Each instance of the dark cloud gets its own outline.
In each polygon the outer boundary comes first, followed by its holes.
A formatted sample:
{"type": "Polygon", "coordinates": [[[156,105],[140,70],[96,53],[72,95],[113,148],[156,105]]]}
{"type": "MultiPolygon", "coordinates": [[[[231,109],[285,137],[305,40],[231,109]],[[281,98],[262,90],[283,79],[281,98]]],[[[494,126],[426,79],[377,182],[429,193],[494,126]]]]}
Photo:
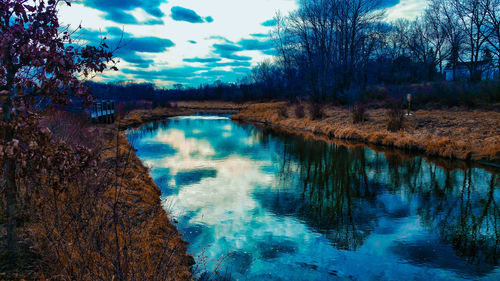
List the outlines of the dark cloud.
{"type": "Polygon", "coordinates": [[[150,59],[143,59],[137,52],[146,53],[158,53],[166,51],[169,48],[176,45],[171,40],[162,38],[152,37],[135,37],[131,34],[124,32],[119,28],[115,27],[108,27],[105,31],[85,30],[81,35],[81,39],[88,41],[90,45],[98,45],[102,38],[106,37],[106,44],[113,49],[117,47],[119,48],[114,52],[114,55],[138,67],[145,68],[149,67],[154,61],[150,59]]]}
{"type": "Polygon", "coordinates": [[[262,41],[254,39],[243,39],[238,42],[242,47],[243,49],[248,50],[266,50],[270,49],[274,47],[273,42],[270,40],[262,41]]]}
{"type": "Polygon", "coordinates": [[[225,41],[227,43],[232,43],[230,44],[234,43],[230,40],[222,36],[217,35],[213,35],[211,36],[210,36],[207,38],[206,39],[216,40],[225,41]]]}
{"type": "Polygon", "coordinates": [[[131,74],[138,78],[147,80],[151,81],[151,80],[160,78],[165,79],[174,79],[179,80],[183,78],[192,77],[198,76],[197,72],[208,69],[204,67],[180,66],[182,67],[166,68],[161,70],[155,71],[147,70],[125,69],[121,70],[126,74],[131,74]]]}
{"type": "Polygon", "coordinates": [[[381,0],[380,5],[383,8],[387,8],[392,7],[398,4],[399,4],[400,0],[381,0]]]}
{"type": "Polygon", "coordinates": [[[233,68],[232,71],[238,73],[243,73],[245,74],[250,72],[251,70],[251,68],[245,67],[235,67],[237,68],[233,68]]]}
{"type": "Polygon", "coordinates": [[[252,58],[247,56],[244,56],[236,55],[235,52],[242,51],[244,51],[244,49],[237,45],[231,44],[213,44],[214,52],[220,56],[220,57],[229,59],[234,60],[248,61],[252,60],[252,58]]]}
{"type": "Polygon", "coordinates": [[[191,58],[183,59],[184,62],[207,63],[212,63],[217,62],[221,60],[220,58],[200,58],[194,57],[196,58],[191,58]]]}
{"type": "Polygon", "coordinates": [[[277,56],[278,54],[276,50],[277,49],[268,49],[270,50],[265,50],[261,51],[263,54],[273,56],[277,56]]]}
{"type": "Polygon", "coordinates": [[[107,34],[112,36],[115,37],[121,37],[121,36],[126,34],[123,29],[116,27],[107,27],[106,30],[107,34]]]}
{"type": "Polygon", "coordinates": [[[271,19],[269,20],[268,20],[262,23],[261,25],[267,27],[271,27],[276,25],[277,23],[275,19],[271,19]]]}
{"type": "Polygon", "coordinates": [[[261,38],[266,38],[271,36],[269,34],[257,33],[253,33],[255,34],[250,34],[251,36],[261,38]]]}
{"type": "Polygon", "coordinates": [[[204,72],[200,73],[199,77],[203,79],[202,83],[208,83],[206,82],[211,81],[220,80],[226,82],[234,82],[236,81],[243,76],[244,76],[244,73],[240,72],[229,71],[219,70],[211,70],[204,72]]]}
{"type": "Polygon", "coordinates": [[[217,50],[215,51],[222,52],[235,52],[244,50],[239,46],[230,44],[214,44],[213,47],[217,50]]]}
{"type": "Polygon", "coordinates": [[[127,24],[146,24],[151,25],[164,23],[161,19],[165,14],[158,7],[163,3],[167,1],[163,0],[150,0],[146,1],[140,0],[83,0],[84,5],[100,10],[105,13],[104,18],[118,23],[127,24]],[[140,8],[154,18],[145,22],[140,22],[133,16],[128,13],[130,11],[135,9],[140,8]]]}
{"type": "Polygon", "coordinates": [[[171,8],[171,13],[172,13],[171,17],[176,21],[184,21],[192,23],[201,23],[208,22],[212,22],[213,18],[209,16],[204,19],[194,11],[189,9],[178,6],[175,6],[171,8]]]}
{"type": "Polygon", "coordinates": [[[230,62],[217,62],[209,63],[205,64],[206,66],[211,68],[220,67],[225,67],[229,66],[236,67],[247,67],[251,66],[251,63],[247,61],[234,61],[230,62]]]}
{"type": "Polygon", "coordinates": [[[148,68],[154,61],[150,59],[145,59],[138,55],[134,52],[123,52],[123,53],[119,55],[121,59],[133,64],[137,67],[144,68],[148,68]]]}
{"type": "Polygon", "coordinates": [[[142,52],[159,53],[165,51],[169,48],[175,46],[175,45],[171,40],[167,39],[160,38],[154,37],[131,37],[123,40],[123,49],[134,51],[142,52]]]}
{"type": "Polygon", "coordinates": [[[178,67],[168,68],[156,71],[140,69],[122,69],[123,73],[131,75],[136,79],[143,79],[147,81],[151,81],[155,79],[161,79],[164,81],[172,81],[176,83],[183,83],[195,86],[219,79],[229,82],[233,82],[245,75],[250,69],[242,67],[230,71],[220,70],[213,70],[207,67],[201,67],[184,66],[178,67]]]}
{"type": "Polygon", "coordinates": [[[197,44],[197,42],[193,40],[189,40],[188,42],[192,44],[197,44]]]}
{"type": "Polygon", "coordinates": [[[214,78],[217,77],[221,77],[219,76],[225,77],[232,74],[232,71],[216,70],[211,70],[200,73],[200,75],[206,77],[214,78]]]}

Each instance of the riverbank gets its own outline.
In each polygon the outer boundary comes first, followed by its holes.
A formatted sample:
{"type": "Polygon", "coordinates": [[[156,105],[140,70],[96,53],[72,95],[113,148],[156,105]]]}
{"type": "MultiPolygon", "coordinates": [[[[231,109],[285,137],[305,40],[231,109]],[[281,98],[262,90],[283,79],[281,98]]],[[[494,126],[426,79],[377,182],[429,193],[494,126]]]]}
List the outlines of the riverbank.
{"type": "Polygon", "coordinates": [[[244,103],[238,104],[230,102],[216,102],[208,101],[204,102],[190,101],[176,102],[170,107],[160,107],[153,109],[139,109],[133,110],[125,115],[119,122],[119,125],[121,129],[140,126],[146,123],[165,119],[169,117],[188,115],[205,112],[207,113],[230,114],[237,113],[251,105],[253,103],[244,103]]]}
{"type": "MultiPolygon", "coordinates": [[[[48,158],[54,157],[63,164],[54,168],[49,165],[42,168],[42,173],[47,174],[35,187],[27,180],[19,179],[20,207],[18,233],[18,258],[9,264],[0,256],[0,280],[191,280],[194,260],[187,252],[187,245],[162,206],[161,191],[150,176],[148,170],[136,155],[124,132],[119,130],[117,124],[105,125],[91,125],[81,116],[61,111],[45,114],[39,126],[49,128],[47,136],[55,150],[48,150],[44,156],[48,158]],[[77,158],[77,164],[70,162],[72,154],[77,158]]],[[[4,236],[4,227],[0,224],[0,236],[4,236]]]]}
{"type": "Polygon", "coordinates": [[[282,102],[270,102],[250,105],[233,116],[233,120],[248,122],[255,122],[283,128],[309,132],[332,138],[351,140],[397,148],[409,151],[419,151],[431,156],[438,156],[453,159],[484,161],[496,163],[500,162],[500,113],[491,111],[439,110],[420,110],[413,112],[413,116],[406,117],[404,129],[397,132],[388,132],[387,127],[386,109],[367,109],[368,120],[362,123],[352,124],[351,114],[348,109],[337,107],[325,107],[324,116],[321,120],[312,120],[306,105],[305,118],[299,118],[294,115],[295,106],[282,102]]]}
{"type": "MultiPolygon", "coordinates": [[[[191,266],[195,263],[193,257],[187,253],[187,243],[182,239],[182,235],[170,219],[162,205],[161,196],[161,191],[150,175],[149,170],[142,162],[136,154],[134,149],[127,139],[124,131],[118,131],[115,126],[101,128],[105,147],[110,148],[102,152],[102,161],[113,161],[116,157],[116,143],[119,147],[118,153],[123,160],[123,171],[121,175],[122,189],[122,203],[125,207],[127,215],[133,217],[133,222],[126,231],[133,235],[130,244],[125,247],[130,249],[130,258],[137,267],[139,279],[145,280],[192,280],[191,266]]],[[[136,277],[130,280],[138,280],[136,277]]]]}

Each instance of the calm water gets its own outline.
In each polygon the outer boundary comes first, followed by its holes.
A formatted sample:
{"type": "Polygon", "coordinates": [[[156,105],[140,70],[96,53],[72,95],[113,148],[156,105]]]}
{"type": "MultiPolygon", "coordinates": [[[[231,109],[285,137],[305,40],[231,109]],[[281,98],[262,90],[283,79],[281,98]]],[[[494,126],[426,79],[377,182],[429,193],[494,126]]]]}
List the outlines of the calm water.
{"type": "Polygon", "coordinates": [[[500,280],[499,254],[500,228],[500,173],[476,168],[450,169],[421,158],[404,156],[396,152],[379,153],[364,147],[353,148],[305,139],[301,137],[234,123],[228,117],[214,116],[190,116],[170,119],[162,123],[150,124],[129,133],[129,137],[163,193],[164,205],[189,243],[189,252],[195,256],[201,272],[217,269],[237,280],[446,280],[454,279],[481,280],[500,280]]]}

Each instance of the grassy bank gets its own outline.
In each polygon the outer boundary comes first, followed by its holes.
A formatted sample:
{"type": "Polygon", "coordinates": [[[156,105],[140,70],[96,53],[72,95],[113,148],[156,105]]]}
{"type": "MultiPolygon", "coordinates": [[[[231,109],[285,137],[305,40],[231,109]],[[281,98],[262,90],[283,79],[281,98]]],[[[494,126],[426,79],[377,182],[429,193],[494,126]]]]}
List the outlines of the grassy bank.
{"type": "MultiPolygon", "coordinates": [[[[84,118],[63,112],[57,112],[43,117],[40,126],[49,128],[47,135],[48,144],[42,155],[49,159],[54,159],[56,165],[33,167],[41,176],[27,179],[21,174],[18,181],[20,210],[18,216],[18,259],[7,261],[0,254],[0,280],[192,280],[191,266],[195,263],[193,257],[187,254],[186,244],[162,207],[161,192],[149,175],[149,171],[135,154],[123,131],[119,131],[116,124],[92,126],[84,118]]],[[[4,235],[3,219],[0,215],[0,237],[4,235]]]]}
{"type": "Polygon", "coordinates": [[[420,110],[413,112],[413,116],[405,117],[404,125],[401,131],[393,132],[387,131],[387,109],[367,109],[368,120],[364,122],[355,124],[352,121],[352,114],[348,109],[337,107],[324,107],[323,112],[323,117],[317,120],[312,120],[309,108],[304,105],[305,111],[304,117],[296,115],[296,105],[280,102],[255,104],[251,105],[234,115],[232,119],[249,122],[257,122],[289,129],[311,132],[333,138],[353,140],[412,151],[419,151],[429,155],[449,158],[479,160],[494,162],[500,162],[500,113],[492,111],[468,111],[456,109],[442,110],[420,110]]]}
{"type": "Polygon", "coordinates": [[[190,109],[182,108],[168,108],[160,107],[153,109],[141,109],[133,110],[125,115],[123,118],[117,121],[121,129],[132,127],[137,127],[141,125],[146,123],[164,119],[175,116],[188,115],[193,114],[196,112],[190,109]]]}
{"type": "Polygon", "coordinates": [[[204,102],[190,101],[181,101],[183,102],[171,103],[174,105],[170,107],[160,107],[152,109],[139,109],[133,110],[127,113],[124,118],[119,121],[120,126],[121,128],[136,127],[145,123],[164,119],[169,117],[187,115],[203,112],[216,113],[236,113],[248,107],[251,103],[244,103],[240,104],[229,102],[218,102],[208,101],[204,102]]]}

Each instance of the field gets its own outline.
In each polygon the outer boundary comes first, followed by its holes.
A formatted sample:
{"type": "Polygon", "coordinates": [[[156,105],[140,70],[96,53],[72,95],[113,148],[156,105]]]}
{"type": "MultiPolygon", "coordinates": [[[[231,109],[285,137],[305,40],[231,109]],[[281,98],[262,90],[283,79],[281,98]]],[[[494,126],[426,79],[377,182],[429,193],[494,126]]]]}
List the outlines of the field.
{"type": "Polygon", "coordinates": [[[494,162],[500,161],[500,113],[492,111],[468,111],[459,109],[437,110],[420,110],[412,112],[412,116],[406,116],[402,130],[395,132],[387,131],[387,109],[367,109],[367,121],[354,124],[350,110],[338,107],[324,107],[323,112],[323,118],[316,120],[312,120],[309,107],[303,104],[305,113],[303,118],[296,117],[295,111],[296,105],[291,105],[284,102],[272,102],[270,103],[252,104],[232,117],[232,119],[249,122],[257,122],[289,129],[300,130],[322,135],[332,138],[355,140],[373,144],[399,148],[410,151],[418,151],[433,156],[437,156],[455,159],[466,159],[494,162]]]}

